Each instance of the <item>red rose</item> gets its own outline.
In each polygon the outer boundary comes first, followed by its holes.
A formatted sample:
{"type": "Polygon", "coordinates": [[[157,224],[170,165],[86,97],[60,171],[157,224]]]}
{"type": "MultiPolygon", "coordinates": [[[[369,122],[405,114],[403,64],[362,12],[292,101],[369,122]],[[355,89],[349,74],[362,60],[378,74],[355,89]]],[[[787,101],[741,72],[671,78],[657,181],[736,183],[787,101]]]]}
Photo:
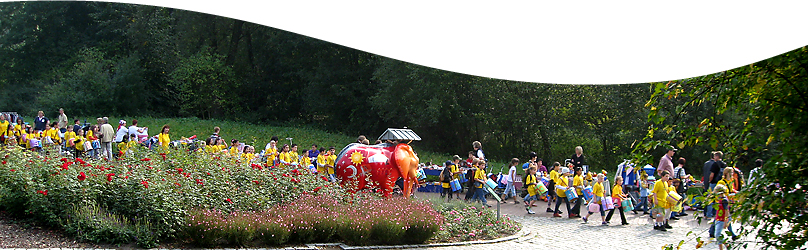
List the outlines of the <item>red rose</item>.
{"type": "Polygon", "coordinates": [[[41,189],[40,191],[36,191],[39,193],[45,195],[43,196],[47,196],[48,191],[46,190],[42,191],[41,189]]]}
{"type": "Polygon", "coordinates": [[[203,181],[200,179],[196,179],[196,183],[200,185],[203,185],[203,181]]]}
{"type": "Polygon", "coordinates": [[[148,158],[145,158],[141,159],[141,161],[149,161],[152,159],[148,158]]]}
{"type": "Polygon", "coordinates": [[[7,163],[4,159],[2,162],[3,166],[4,165],[7,163]]]}
{"type": "Polygon", "coordinates": [[[256,184],[259,184],[259,181],[256,180],[252,181],[256,184]]]}
{"type": "Polygon", "coordinates": [[[319,191],[322,187],[317,187],[312,191],[316,192],[319,191]]]}
{"type": "Polygon", "coordinates": [[[77,177],[80,181],[84,181],[86,178],[86,176],[84,172],[80,172],[80,173],[77,177]]]}
{"type": "Polygon", "coordinates": [[[232,203],[231,199],[227,198],[226,201],[230,203],[232,203]]]}
{"type": "Polygon", "coordinates": [[[64,170],[68,170],[69,163],[65,162],[66,163],[62,164],[61,168],[64,170]]]}
{"type": "Polygon", "coordinates": [[[179,172],[177,173],[181,173],[184,171],[182,170],[184,169],[180,168],[175,169],[179,172]]]}
{"type": "Polygon", "coordinates": [[[11,172],[14,172],[16,170],[14,169],[10,169],[11,172]]]}
{"type": "Polygon", "coordinates": [[[144,180],[145,181],[141,181],[141,184],[143,184],[145,188],[148,188],[148,182],[144,180]]]}
{"type": "Polygon", "coordinates": [[[106,175],[108,182],[111,182],[114,175],[115,177],[115,174],[113,173],[110,173],[106,174],[106,175]]]}

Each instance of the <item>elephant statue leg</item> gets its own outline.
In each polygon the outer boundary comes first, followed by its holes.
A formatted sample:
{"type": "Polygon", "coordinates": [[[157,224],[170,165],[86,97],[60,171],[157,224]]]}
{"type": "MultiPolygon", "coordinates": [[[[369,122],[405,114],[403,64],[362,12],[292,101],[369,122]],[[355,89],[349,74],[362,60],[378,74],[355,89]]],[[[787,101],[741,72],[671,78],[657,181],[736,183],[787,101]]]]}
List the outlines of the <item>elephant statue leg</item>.
{"type": "Polygon", "coordinates": [[[417,184],[416,174],[417,168],[418,170],[419,159],[414,153],[412,149],[409,145],[401,143],[401,144],[396,145],[395,154],[395,160],[400,172],[403,179],[403,189],[404,197],[410,197],[412,194],[413,186],[417,184]]]}

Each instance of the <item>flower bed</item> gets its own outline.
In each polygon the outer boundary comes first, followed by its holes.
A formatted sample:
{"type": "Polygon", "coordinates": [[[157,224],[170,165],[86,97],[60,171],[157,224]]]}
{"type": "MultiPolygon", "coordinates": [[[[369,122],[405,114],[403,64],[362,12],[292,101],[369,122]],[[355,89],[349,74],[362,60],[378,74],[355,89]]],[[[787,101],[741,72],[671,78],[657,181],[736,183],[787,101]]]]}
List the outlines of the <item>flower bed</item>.
{"type": "Polygon", "coordinates": [[[399,198],[382,199],[376,194],[353,194],[317,175],[310,174],[303,168],[270,168],[260,165],[244,163],[235,158],[171,150],[166,153],[144,150],[134,152],[126,158],[113,162],[61,158],[54,152],[43,154],[13,149],[0,149],[0,208],[13,216],[31,218],[46,225],[64,229],[66,233],[84,241],[123,244],[135,242],[142,247],[156,247],[166,240],[206,246],[234,245],[273,246],[287,243],[291,244],[340,241],[355,245],[380,244],[411,244],[470,240],[492,238],[518,231],[518,225],[506,219],[498,223],[492,211],[458,203],[451,208],[445,204],[399,198]]]}
{"type": "Polygon", "coordinates": [[[49,157],[36,153],[13,149],[3,149],[0,153],[3,159],[0,169],[0,207],[17,217],[31,217],[50,226],[60,227],[81,240],[97,242],[135,242],[144,247],[155,247],[161,239],[175,238],[183,231],[189,209],[194,208],[222,211],[264,211],[281,204],[293,201],[302,194],[318,194],[339,197],[345,193],[338,187],[326,181],[320,176],[308,174],[302,169],[267,169],[260,165],[242,163],[234,158],[176,151],[160,154],[150,151],[135,152],[132,157],[112,163],[49,157]],[[96,220],[102,217],[110,220],[96,220]]]}
{"type": "Polygon", "coordinates": [[[511,235],[521,230],[520,225],[505,215],[497,219],[495,211],[483,208],[481,205],[457,201],[445,202],[441,200],[433,201],[435,209],[441,212],[446,222],[436,234],[431,241],[436,242],[452,242],[495,239],[504,236],[511,235]]]}
{"type": "Polygon", "coordinates": [[[187,232],[194,242],[203,246],[230,245],[276,245],[288,242],[293,243],[328,242],[343,241],[355,245],[382,244],[408,244],[421,243],[431,238],[443,223],[442,216],[427,203],[400,198],[382,200],[378,199],[360,200],[349,203],[342,203],[332,197],[304,195],[297,200],[288,204],[278,205],[265,211],[224,213],[212,210],[194,210],[189,216],[187,232]]]}

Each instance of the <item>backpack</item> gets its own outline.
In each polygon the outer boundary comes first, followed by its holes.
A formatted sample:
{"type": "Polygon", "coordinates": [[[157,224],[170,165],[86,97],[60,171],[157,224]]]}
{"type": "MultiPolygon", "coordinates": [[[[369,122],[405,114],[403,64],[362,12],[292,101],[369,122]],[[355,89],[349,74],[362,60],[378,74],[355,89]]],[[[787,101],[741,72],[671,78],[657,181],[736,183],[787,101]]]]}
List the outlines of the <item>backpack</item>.
{"type": "Polygon", "coordinates": [[[445,167],[441,173],[440,180],[443,183],[447,183],[451,182],[452,178],[451,171],[451,167],[445,167]]]}
{"type": "Polygon", "coordinates": [[[475,184],[474,178],[474,174],[475,176],[476,169],[471,169],[467,171],[466,175],[466,179],[468,179],[467,184],[470,187],[474,187],[474,182],[475,184]]]}

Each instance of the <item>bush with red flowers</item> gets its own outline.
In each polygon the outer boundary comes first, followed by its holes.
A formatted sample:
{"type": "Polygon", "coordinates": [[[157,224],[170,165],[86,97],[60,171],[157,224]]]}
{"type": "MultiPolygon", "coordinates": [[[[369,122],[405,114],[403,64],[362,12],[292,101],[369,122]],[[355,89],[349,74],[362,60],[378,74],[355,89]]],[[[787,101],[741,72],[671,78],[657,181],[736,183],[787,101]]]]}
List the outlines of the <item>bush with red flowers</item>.
{"type": "Polygon", "coordinates": [[[244,162],[236,157],[173,149],[161,154],[140,148],[113,162],[79,159],[53,158],[57,153],[44,154],[15,149],[0,149],[0,154],[7,163],[0,165],[0,208],[17,217],[29,217],[50,226],[65,228],[65,232],[85,241],[115,243],[135,242],[142,247],[151,248],[168,239],[183,241],[187,239],[196,244],[210,246],[226,244],[245,245],[277,245],[287,243],[304,243],[322,241],[341,241],[358,245],[375,244],[422,243],[435,237],[437,231],[449,224],[443,219],[448,213],[432,208],[427,202],[405,199],[383,199],[373,192],[353,194],[302,167],[275,168],[244,162]]]}

